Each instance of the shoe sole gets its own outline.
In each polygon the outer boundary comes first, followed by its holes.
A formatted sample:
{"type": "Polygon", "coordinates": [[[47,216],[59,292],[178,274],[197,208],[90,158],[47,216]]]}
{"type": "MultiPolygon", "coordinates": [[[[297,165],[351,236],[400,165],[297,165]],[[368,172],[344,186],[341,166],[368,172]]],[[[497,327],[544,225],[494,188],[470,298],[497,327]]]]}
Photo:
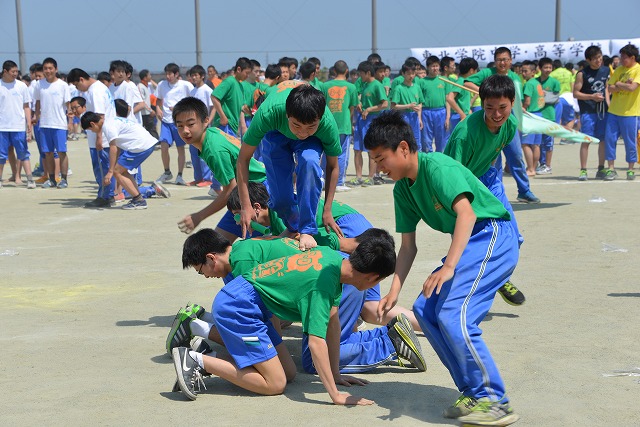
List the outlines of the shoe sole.
{"type": "MultiPolygon", "coordinates": [[[[399,334],[405,344],[417,358],[419,362],[417,366],[412,360],[407,360],[413,364],[415,368],[422,372],[426,371],[427,369],[426,363],[423,356],[422,357],[421,348],[417,336],[408,318],[403,314],[401,314],[398,321],[393,326],[394,330],[399,334]]],[[[400,357],[399,353],[397,357],[400,357]]]]}
{"type": "Polygon", "coordinates": [[[143,210],[147,209],[148,206],[146,205],[137,206],[131,207],[127,207],[126,205],[121,208],[124,210],[143,210]]]}
{"type": "Polygon", "coordinates": [[[161,183],[157,182],[154,183],[154,188],[156,192],[157,195],[159,195],[164,198],[168,198],[171,196],[169,190],[163,186],[162,185],[161,183]]]}
{"type": "Polygon", "coordinates": [[[475,422],[469,422],[461,421],[461,427],[466,427],[489,426],[493,426],[504,427],[512,424],[518,421],[520,418],[518,414],[513,413],[501,418],[497,420],[487,421],[483,422],[479,421],[475,422]]]}
{"type": "Polygon", "coordinates": [[[512,306],[523,306],[526,301],[526,299],[524,299],[521,303],[517,303],[512,301],[508,299],[509,298],[502,293],[503,292],[498,291],[497,293],[501,296],[505,303],[512,306]]]}
{"type": "MultiPolygon", "coordinates": [[[[172,350],[171,355],[174,363],[174,367],[176,371],[177,379],[177,384],[180,390],[191,400],[196,400],[197,395],[190,392],[184,380],[184,377],[182,371],[182,362],[180,354],[180,349],[176,347],[172,350]]],[[[188,351],[188,349],[185,350],[188,351]]],[[[175,390],[175,384],[174,387],[175,390]]]]}
{"type": "Polygon", "coordinates": [[[527,199],[521,198],[517,198],[517,201],[530,204],[538,204],[540,203],[539,199],[538,201],[532,201],[527,199]]]}

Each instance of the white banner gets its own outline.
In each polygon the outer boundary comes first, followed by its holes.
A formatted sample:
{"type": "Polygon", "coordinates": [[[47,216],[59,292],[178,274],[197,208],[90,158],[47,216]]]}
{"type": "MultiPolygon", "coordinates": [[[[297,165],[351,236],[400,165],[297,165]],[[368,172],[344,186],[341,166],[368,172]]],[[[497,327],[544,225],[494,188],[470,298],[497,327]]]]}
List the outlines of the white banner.
{"type": "Polygon", "coordinates": [[[640,38],[637,38],[633,39],[615,39],[611,40],[611,52],[610,56],[619,55],[619,50],[624,46],[628,44],[632,44],[640,48],[640,38]]]}
{"type": "MultiPolygon", "coordinates": [[[[481,67],[485,67],[488,63],[493,61],[494,51],[501,46],[508,47],[512,53],[513,62],[521,62],[525,60],[538,60],[544,57],[560,60],[564,63],[571,62],[575,64],[584,59],[584,52],[586,48],[592,45],[600,46],[604,55],[610,55],[614,49],[611,45],[619,40],[601,40],[572,41],[562,42],[524,43],[517,43],[489,45],[465,46],[422,48],[411,48],[411,55],[425,63],[427,57],[433,55],[439,58],[446,56],[453,57],[458,63],[462,58],[469,57],[476,59],[481,67]]],[[[630,39],[636,46],[640,46],[640,39],[630,39]]],[[[624,39],[620,47],[627,44],[630,40],[624,39]]],[[[617,53],[619,47],[614,51],[617,53]]]]}

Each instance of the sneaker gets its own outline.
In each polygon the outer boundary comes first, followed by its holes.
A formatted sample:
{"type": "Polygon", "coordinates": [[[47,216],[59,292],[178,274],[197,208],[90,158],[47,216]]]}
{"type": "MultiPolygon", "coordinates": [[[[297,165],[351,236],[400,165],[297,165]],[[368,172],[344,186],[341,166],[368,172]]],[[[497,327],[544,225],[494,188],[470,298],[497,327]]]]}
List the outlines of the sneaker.
{"type": "Polygon", "coordinates": [[[42,188],[55,188],[57,185],[58,184],[54,181],[52,181],[48,179],[43,183],[42,188]]]}
{"type": "Polygon", "coordinates": [[[165,187],[158,181],[153,182],[153,187],[155,191],[157,196],[159,196],[163,198],[168,198],[171,196],[169,190],[165,187]]]}
{"type": "Polygon", "coordinates": [[[523,194],[519,193],[516,199],[520,202],[535,204],[540,203],[540,199],[535,196],[531,191],[527,191],[527,192],[523,194]]]}
{"type": "Polygon", "coordinates": [[[507,281],[503,286],[498,289],[498,293],[499,293],[507,304],[514,306],[519,306],[524,304],[526,299],[523,293],[511,282],[507,281]]]}
{"type": "Polygon", "coordinates": [[[194,400],[197,398],[197,394],[201,389],[201,385],[206,390],[202,374],[204,371],[198,364],[189,354],[190,349],[186,347],[177,347],[172,350],[172,355],[177,376],[179,388],[189,399],[194,400]]]}
{"type": "Polygon", "coordinates": [[[84,207],[87,208],[106,208],[111,207],[110,199],[108,199],[97,197],[97,198],[90,202],[85,203],[84,207]]]}
{"type": "Polygon", "coordinates": [[[349,191],[352,189],[348,186],[344,185],[337,185],[336,188],[336,192],[344,192],[349,191]]]}
{"type": "Polygon", "coordinates": [[[44,171],[39,169],[37,169],[33,171],[32,174],[34,177],[42,177],[44,175],[44,171]]]}
{"type": "Polygon", "coordinates": [[[617,176],[617,172],[613,169],[607,169],[605,173],[605,175],[603,179],[606,181],[612,181],[616,179],[618,175],[617,176]]]}
{"type": "Polygon", "coordinates": [[[43,184],[48,181],[49,181],[49,178],[47,176],[43,175],[41,177],[36,180],[35,179],[36,184],[43,184]]]}
{"type": "Polygon", "coordinates": [[[374,185],[381,185],[385,184],[385,180],[380,176],[375,176],[374,175],[373,180],[374,185]]]}
{"type": "MultiPolygon", "coordinates": [[[[421,352],[421,347],[408,317],[404,314],[400,314],[387,325],[389,337],[393,343],[397,356],[409,362],[421,372],[426,371],[427,367],[423,356],[421,352]]],[[[400,365],[402,366],[402,362],[398,360],[400,365]]]]}
{"type": "Polygon", "coordinates": [[[214,188],[210,188],[208,191],[208,195],[209,195],[214,198],[214,199],[218,197],[218,193],[214,188]]]}
{"type": "Polygon", "coordinates": [[[181,175],[178,175],[175,179],[174,184],[177,185],[182,185],[186,186],[187,184],[186,182],[181,175]]]}
{"type": "Polygon", "coordinates": [[[27,183],[27,189],[34,189],[36,188],[36,184],[34,180],[28,180],[27,183]]]}
{"type": "Polygon", "coordinates": [[[544,165],[542,165],[537,169],[536,170],[536,175],[542,175],[551,174],[552,172],[552,168],[548,166],[544,165]]]}
{"type": "Polygon", "coordinates": [[[633,170],[628,170],[626,174],[627,180],[635,180],[635,174],[633,170]]]}
{"type": "Polygon", "coordinates": [[[193,166],[191,161],[186,161],[185,166],[185,168],[192,168],[193,166]]]}
{"type": "Polygon", "coordinates": [[[361,332],[367,329],[368,326],[366,322],[359,316],[357,320],[356,325],[357,330],[361,332]]]}
{"type": "Polygon", "coordinates": [[[361,178],[358,178],[356,177],[347,182],[347,185],[351,187],[356,187],[361,186],[361,185],[363,181],[361,178]]]}
{"type": "Polygon", "coordinates": [[[210,181],[203,180],[195,184],[196,187],[207,187],[211,186],[212,182],[210,181]]]}
{"type": "Polygon", "coordinates": [[[472,409],[471,407],[471,412],[467,415],[459,418],[463,425],[467,424],[487,426],[507,426],[517,421],[519,417],[512,409],[508,403],[493,402],[485,398],[480,398],[472,409]]]}
{"type": "Polygon", "coordinates": [[[166,349],[168,353],[171,353],[172,349],[188,345],[191,339],[191,331],[189,325],[192,320],[201,316],[205,312],[204,308],[196,304],[189,303],[186,307],[179,310],[175,317],[171,328],[166,340],[166,349]]]}
{"type": "Polygon", "coordinates": [[[57,184],[57,186],[59,189],[63,189],[68,188],[68,183],[66,179],[61,179],[60,183],[57,184]]]}
{"type": "Polygon", "coordinates": [[[462,417],[470,414],[472,410],[478,403],[477,399],[465,395],[461,395],[456,401],[453,405],[444,410],[443,415],[446,418],[454,419],[462,417]]]}
{"type": "Polygon", "coordinates": [[[67,172],[67,176],[69,176],[73,175],[73,172],[71,168],[68,168],[67,172]]]}
{"type": "MultiPolygon", "coordinates": [[[[205,354],[209,354],[214,357],[217,355],[203,337],[196,337],[190,345],[190,349],[198,353],[205,354]]],[[[179,381],[177,378],[171,392],[177,392],[181,391],[179,381]]],[[[204,378],[211,375],[203,370],[201,373],[204,378]]]]}
{"type": "Polygon", "coordinates": [[[172,180],[173,178],[173,176],[171,172],[170,171],[166,171],[155,181],[158,181],[162,183],[165,183],[172,180]]]}
{"type": "Polygon", "coordinates": [[[595,178],[598,179],[604,179],[606,175],[607,169],[602,168],[604,169],[599,169],[596,174],[595,178]]]}
{"type": "Polygon", "coordinates": [[[373,185],[373,180],[370,178],[364,178],[361,182],[361,186],[366,187],[364,186],[369,186],[373,185]]]}
{"type": "Polygon", "coordinates": [[[147,209],[147,203],[145,199],[142,199],[137,201],[131,200],[126,204],[122,206],[122,209],[127,210],[140,210],[147,209]]]}
{"type": "Polygon", "coordinates": [[[116,203],[121,203],[125,201],[126,200],[125,196],[123,192],[121,192],[114,195],[114,199],[116,203]]]}
{"type": "Polygon", "coordinates": [[[588,179],[587,171],[583,169],[580,172],[578,179],[580,181],[587,181],[588,179]]]}

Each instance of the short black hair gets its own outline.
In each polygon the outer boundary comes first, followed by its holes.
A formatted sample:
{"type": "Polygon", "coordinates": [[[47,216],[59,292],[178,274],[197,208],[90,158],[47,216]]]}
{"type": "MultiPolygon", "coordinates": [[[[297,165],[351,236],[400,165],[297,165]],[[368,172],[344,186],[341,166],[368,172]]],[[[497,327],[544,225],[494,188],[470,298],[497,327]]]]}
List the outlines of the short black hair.
{"type": "Polygon", "coordinates": [[[97,80],[102,81],[112,82],[112,78],[109,72],[104,71],[97,74],[97,80]]]}
{"type": "Polygon", "coordinates": [[[323,93],[308,84],[304,84],[298,86],[291,90],[286,101],[286,112],[287,116],[295,119],[304,124],[309,124],[321,119],[325,111],[326,105],[326,101],[323,93]]]}
{"type": "Polygon", "coordinates": [[[314,66],[321,66],[321,60],[316,57],[312,57],[308,58],[307,62],[314,64],[314,66]]]}
{"type": "Polygon", "coordinates": [[[172,117],[175,122],[178,115],[185,113],[194,112],[197,118],[204,122],[207,118],[209,114],[208,109],[204,102],[197,98],[193,97],[185,97],[175,104],[172,111],[172,117]]]}
{"type": "Polygon", "coordinates": [[[369,150],[379,147],[388,148],[395,151],[402,140],[406,141],[409,147],[410,152],[416,152],[418,147],[412,130],[410,126],[404,119],[402,113],[396,110],[386,111],[378,115],[372,122],[364,138],[364,146],[369,150]]]}
{"type": "Polygon", "coordinates": [[[85,71],[81,69],[77,68],[74,68],[69,71],[69,73],[67,77],[67,82],[73,84],[79,82],[80,78],[86,79],[84,80],[90,79],[90,75],[85,71]]]}
{"type": "Polygon", "coordinates": [[[57,70],[58,66],[57,62],[54,58],[48,57],[43,60],[42,64],[44,67],[44,64],[52,64],[57,70]]]}
{"type": "Polygon", "coordinates": [[[479,94],[481,101],[483,101],[489,98],[500,98],[505,97],[512,101],[515,99],[515,86],[513,81],[510,77],[503,75],[495,74],[486,78],[482,83],[479,89],[479,94]]]}
{"type": "Polygon", "coordinates": [[[629,57],[634,57],[636,61],[638,61],[639,51],[639,50],[635,45],[631,44],[627,44],[620,49],[619,52],[621,55],[623,54],[629,57]]]}
{"type": "Polygon", "coordinates": [[[474,58],[466,57],[460,61],[459,66],[459,70],[461,74],[465,74],[467,73],[472,69],[478,70],[479,69],[479,65],[477,61],[474,58]]]}
{"type": "Polygon", "coordinates": [[[174,74],[178,74],[180,73],[180,69],[178,65],[174,63],[169,63],[164,67],[164,71],[165,73],[169,72],[174,74]]]}
{"type": "Polygon", "coordinates": [[[206,75],[206,70],[200,65],[194,65],[189,71],[189,73],[190,75],[197,74],[204,78],[206,75]]]}
{"type": "MultiPolygon", "coordinates": [[[[257,203],[264,209],[268,208],[268,203],[270,197],[266,187],[263,183],[253,182],[248,182],[248,190],[250,202],[252,206],[257,203]]],[[[227,207],[228,211],[241,210],[241,204],[237,185],[230,193],[227,202],[227,207]]]]}
{"type": "Polygon", "coordinates": [[[441,66],[441,69],[444,69],[445,66],[449,66],[450,63],[453,62],[455,63],[455,59],[451,57],[447,56],[446,56],[442,58],[440,62],[441,66]]]}
{"type": "MultiPolygon", "coordinates": [[[[401,74],[405,74],[407,72],[411,71],[415,71],[415,67],[410,64],[407,64],[406,62],[402,65],[401,70],[401,74]]],[[[379,67],[375,67],[376,71],[380,68],[379,67]]]]}
{"type": "Polygon", "coordinates": [[[14,68],[17,68],[17,64],[14,61],[10,60],[6,60],[3,64],[3,71],[8,71],[14,68]]]}
{"type": "Polygon", "coordinates": [[[205,264],[207,253],[215,253],[217,254],[224,253],[231,244],[224,236],[212,229],[205,228],[200,230],[186,239],[183,245],[182,259],[183,269],[187,269],[198,264],[205,264]]]}
{"type": "Polygon", "coordinates": [[[117,116],[123,118],[127,118],[129,114],[129,110],[130,106],[125,100],[118,98],[114,100],[114,103],[116,115],[117,116]]]}
{"type": "Polygon", "coordinates": [[[79,96],[75,96],[70,99],[70,103],[75,102],[77,102],[81,107],[85,107],[86,105],[86,99],[83,97],[79,96]]]}
{"type": "Polygon", "coordinates": [[[373,64],[371,62],[367,61],[363,61],[358,65],[357,70],[359,72],[368,73],[372,75],[375,73],[375,69],[373,64]]]}
{"type": "Polygon", "coordinates": [[[412,56],[409,57],[408,56],[404,62],[406,64],[412,65],[415,67],[416,67],[421,64],[420,60],[412,56]]]}
{"type": "Polygon", "coordinates": [[[507,53],[510,58],[512,58],[512,53],[510,49],[506,47],[502,46],[503,47],[498,47],[494,52],[494,60],[499,55],[505,53],[507,53]]]}
{"type": "Polygon", "coordinates": [[[379,233],[372,233],[363,237],[356,248],[350,255],[349,260],[353,268],[360,273],[377,273],[380,279],[387,277],[394,273],[396,261],[395,244],[393,239],[389,233],[381,229],[379,233]]]}
{"type": "MultiPolygon", "coordinates": [[[[40,63],[33,63],[29,68],[30,73],[33,73],[37,71],[41,71],[42,69],[42,64],[40,63]]],[[[17,65],[13,65],[16,67],[17,67],[17,65]]],[[[11,62],[13,62],[12,60],[11,62]]]]}
{"type": "Polygon", "coordinates": [[[241,69],[239,70],[251,69],[252,67],[251,61],[249,58],[243,57],[239,57],[241,58],[238,58],[233,69],[235,73],[239,67],[241,69]]]}
{"type": "Polygon", "coordinates": [[[600,54],[601,56],[602,52],[601,47],[593,45],[591,46],[590,46],[586,49],[584,54],[586,59],[589,60],[600,54]]]}
{"type": "Polygon", "coordinates": [[[261,66],[260,62],[254,59],[250,59],[250,61],[252,68],[261,68],[261,66]]]}
{"type": "Polygon", "coordinates": [[[300,66],[299,70],[300,76],[301,74],[302,79],[308,80],[311,76],[316,70],[316,66],[313,62],[307,61],[300,66]]]}
{"type": "Polygon", "coordinates": [[[268,78],[274,80],[280,77],[282,72],[281,67],[276,64],[270,64],[266,67],[265,72],[265,78],[268,78]]]}
{"type": "Polygon", "coordinates": [[[553,61],[552,59],[547,57],[543,57],[538,61],[538,65],[541,69],[544,65],[548,65],[546,64],[553,66],[553,61]]]}
{"type": "Polygon", "coordinates": [[[533,71],[535,71],[536,67],[535,63],[534,62],[529,60],[526,60],[522,62],[522,67],[533,67],[533,71]]]}
{"type": "Polygon", "coordinates": [[[150,73],[149,70],[145,69],[144,69],[139,72],[139,76],[140,80],[142,80],[146,78],[150,73]]]}
{"type": "Polygon", "coordinates": [[[382,60],[380,55],[376,53],[372,53],[368,55],[367,60],[368,61],[373,63],[377,62],[381,62],[382,60]]]}
{"type": "Polygon", "coordinates": [[[426,60],[426,67],[430,67],[432,64],[437,63],[439,66],[440,62],[440,61],[438,57],[433,55],[431,56],[429,56],[426,60]]]}
{"type": "Polygon", "coordinates": [[[109,72],[118,71],[122,71],[126,73],[127,68],[126,63],[125,61],[121,60],[114,60],[110,62],[109,72]]]}
{"type": "Polygon", "coordinates": [[[342,75],[346,74],[349,70],[348,66],[346,62],[342,60],[337,60],[339,61],[336,61],[333,67],[337,75],[342,75]]]}
{"type": "Polygon", "coordinates": [[[82,129],[85,130],[89,129],[91,123],[97,123],[100,121],[101,117],[100,115],[90,111],[85,112],[80,119],[82,129]]]}
{"type": "Polygon", "coordinates": [[[561,61],[558,59],[554,60],[553,61],[553,66],[554,70],[563,66],[561,61]]]}

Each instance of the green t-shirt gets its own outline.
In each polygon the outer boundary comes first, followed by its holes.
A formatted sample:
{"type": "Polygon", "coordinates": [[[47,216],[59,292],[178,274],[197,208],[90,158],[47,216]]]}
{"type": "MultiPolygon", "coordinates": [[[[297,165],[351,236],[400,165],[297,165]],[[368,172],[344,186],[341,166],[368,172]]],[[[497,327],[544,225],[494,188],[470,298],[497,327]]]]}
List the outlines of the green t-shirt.
{"type": "MultiPolygon", "coordinates": [[[[403,84],[404,82],[404,78],[402,75],[398,75],[400,76],[395,77],[391,83],[391,91],[397,87],[399,85],[403,84]]],[[[418,80],[417,76],[414,80],[418,80]]]]}
{"type": "Polygon", "coordinates": [[[310,81],[309,84],[318,90],[322,91],[324,83],[322,82],[316,77],[313,81],[310,81]]]}
{"type": "Polygon", "coordinates": [[[259,265],[249,272],[243,274],[244,278],[251,283],[259,294],[266,307],[278,318],[291,321],[301,321],[303,333],[325,338],[329,321],[331,307],[339,306],[342,290],[342,286],[340,282],[341,268],[344,258],[338,253],[331,249],[320,246],[310,250],[275,259],[259,265]]]}
{"type": "MultiPolygon", "coordinates": [[[[367,108],[378,106],[382,102],[387,100],[387,96],[386,91],[380,82],[374,79],[373,81],[364,84],[361,99],[362,108],[363,110],[367,108]]],[[[380,114],[380,112],[372,112],[368,114],[372,116],[380,114]]]]}
{"type": "MultiPolygon", "coordinates": [[[[229,184],[231,180],[236,178],[236,164],[239,154],[241,142],[233,136],[229,135],[217,128],[212,128],[207,129],[201,152],[199,155],[209,167],[221,185],[225,186],[229,184]]],[[[266,178],[266,173],[264,164],[251,157],[249,165],[249,181],[254,182],[263,182],[266,178]]]]}
{"type": "Polygon", "coordinates": [[[361,77],[358,77],[354,83],[354,87],[355,86],[359,96],[360,94],[361,96],[364,87],[364,83],[362,81],[361,77]]]}
{"type": "Polygon", "coordinates": [[[257,82],[251,83],[245,80],[241,83],[243,90],[244,100],[244,104],[251,110],[254,104],[254,95],[255,91],[259,88],[257,82]]]}
{"type": "Polygon", "coordinates": [[[444,108],[446,103],[446,86],[447,84],[438,77],[426,77],[423,79],[416,79],[422,90],[422,96],[424,101],[423,108],[432,109],[444,108]]]}
{"type": "Polygon", "coordinates": [[[358,106],[358,93],[355,85],[345,80],[332,80],[325,83],[322,90],[327,102],[327,106],[333,115],[337,125],[339,134],[344,135],[352,135],[351,108],[358,106]]]}
{"type": "MultiPolygon", "coordinates": [[[[245,97],[243,87],[241,83],[233,77],[229,77],[221,82],[212,92],[212,96],[216,98],[220,101],[223,110],[228,119],[228,124],[237,135],[238,131],[239,119],[242,108],[245,102],[245,97]]],[[[220,126],[220,115],[216,114],[213,122],[213,126],[220,126]]]]}
{"type": "Polygon", "coordinates": [[[423,103],[421,87],[414,83],[410,86],[403,84],[396,86],[391,94],[391,103],[399,105],[405,105],[413,103],[419,104],[423,103]]]}
{"type": "Polygon", "coordinates": [[[545,95],[545,105],[541,111],[542,117],[548,120],[555,122],[555,103],[546,103],[547,99],[546,100],[547,94],[553,94],[559,96],[560,89],[560,85],[559,81],[552,77],[548,77],[544,82],[539,78],[537,78],[542,87],[542,89],[545,95]]]}
{"type": "Polygon", "coordinates": [[[523,95],[526,97],[530,97],[530,102],[527,108],[527,112],[538,112],[542,110],[545,106],[544,97],[544,93],[541,86],[539,80],[532,78],[525,82],[523,90],[523,95]]]}
{"type": "Polygon", "coordinates": [[[229,261],[231,268],[231,273],[235,278],[251,271],[258,265],[279,258],[297,254],[301,252],[299,248],[299,243],[296,239],[273,237],[258,237],[249,239],[239,240],[234,243],[229,257],[229,261]]]}
{"type": "Polygon", "coordinates": [[[381,83],[382,83],[383,87],[391,89],[391,81],[389,77],[384,77],[381,83]]]}
{"type": "MultiPolygon", "coordinates": [[[[466,115],[468,115],[471,108],[471,103],[470,105],[471,97],[471,93],[468,91],[460,88],[453,85],[447,84],[447,94],[451,93],[455,93],[455,99],[458,106],[464,113],[466,115]]],[[[464,85],[464,78],[460,77],[456,79],[452,79],[450,80],[460,85],[464,85]]],[[[452,115],[454,112],[452,109],[452,115]]]]}
{"type": "MultiPolygon", "coordinates": [[[[485,68],[463,80],[473,83],[479,87],[486,78],[492,75],[497,74],[497,70],[495,67],[485,68]]],[[[517,90],[522,97],[522,81],[519,76],[515,73],[509,69],[507,76],[512,79],[517,90]]]]}
{"type": "Polygon", "coordinates": [[[572,72],[563,67],[559,67],[550,73],[550,77],[552,77],[559,81],[560,85],[560,94],[566,93],[568,92],[572,92],[572,83],[574,80],[574,76],[572,72]]]}
{"type": "Polygon", "coordinates": [[[418,154],[418,172],[416,181],[412,183],[407,177],[396,182],[394,189],[394,198],[396,222],[396,231],[400,233],[410,233],[415,232],[416,226],[421,219],[433,229],[444,233],[453,234],[457,216],[452,207],[454,199],[462,194],[466,194],[478,221],[491,218],[507,220],[511,217],[501,202],[473,175],[471,171],[452,158],[441,153],[419,153],[418,154]]]}
{"type": "MultiPolygon", "coordinates": [[[[289,94],[293,88],[291,87],[282,90],[278,90],[278,85],[275,92],[265,99],[265,100],[256,112],[246,133],[243,142],[252,146],[258,146],[266,134],[271,131],[278,131],[286,137],[296,141],[299,139],[290,131],[288,123],[288,118],[286,112],[286,101],[289,94]]],[[[325,111],[321,119],[317,130],[313,136],[317,137],[322,143],[324,152],[328,156],[337,156],[341,154],[341,150],[340,139],[337,124],[329,108],[325,106],[325,111]]]]}
{"type": "Polygon", "coordinates": [[[500,153],[503,147],[511,142],[517,131],[517,120],[514,115],[510,115],[509,119],[502,125],[498,133],[494,134],[490,132],[484,120],[484,110],[479,110],[469,116],[458,124],[452,133],[443,153],[458,161],[472,172],[474,176],[479,177],[485,174],[491,165],[500,153]]]}

